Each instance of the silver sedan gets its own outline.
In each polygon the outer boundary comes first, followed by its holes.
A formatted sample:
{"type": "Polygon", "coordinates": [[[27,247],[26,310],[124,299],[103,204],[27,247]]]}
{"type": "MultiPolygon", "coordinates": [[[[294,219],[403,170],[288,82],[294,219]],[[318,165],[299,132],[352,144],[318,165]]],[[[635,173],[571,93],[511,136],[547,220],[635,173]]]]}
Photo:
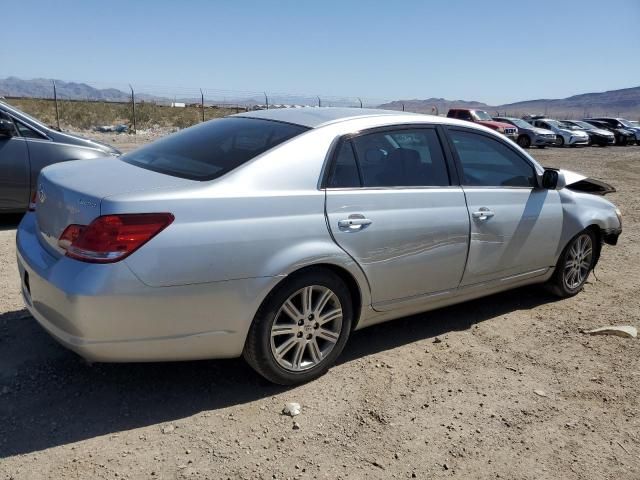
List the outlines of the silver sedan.
{"type": "Polygon", "coordinates": [[[615,244],[622,228],[619,210],[600,195],[612,190],[608,184],[573,173],[543,168],[516,144],[487,128],[453,119],[395,112],[356,109],[308,108],[250,112],[196,125],[120,157],[59,164],[45,168],[39,176],[35,211],[26,214],[17,232],[18,264],[25,303],[38,322],[58,341],[91,361],[115,362],[184,360],[243,356],[261,375],[278,384],[293,384],[319,377],[335,362],[353,330],[524,285],[542,283],[561,298],[578,294],[596,263],[603,243],[615,244]]]}

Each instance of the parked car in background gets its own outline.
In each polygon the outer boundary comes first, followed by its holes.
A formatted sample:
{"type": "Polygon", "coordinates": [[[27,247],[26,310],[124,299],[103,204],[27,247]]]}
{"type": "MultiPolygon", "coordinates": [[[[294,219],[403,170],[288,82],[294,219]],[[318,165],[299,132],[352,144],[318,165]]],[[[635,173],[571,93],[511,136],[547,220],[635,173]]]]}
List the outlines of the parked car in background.
{"type": "Polygon", "coordinates": [[[522,119],[511,117],[492,117],[496,121],[502,123],[510,124],[516,127],[518,131],[517,143],[523,148],[528,148],[531,146],[535,146],[539,148],[544,148],[547,146],[554,145],[556,141],[556,136],[553,131],[536,127],[522,119]]]}
{"type": "Polygon", "coordinates": [[[480,124],[492,129],[506,136],[512,140],[517,142],[518,134],[518,129],[509,123],[495,121],[486,111],[473,109],[457,108],[448,110],[447,118],[454,118],[480,124]]]}
{"type": "Polygon", "coordinates": [[[560,121],[554,119],[544,118],[533,118],[530,121],[531,124],[539,128],[547,129],[553,131],[556,136],[556,141],[555,145],[560,147],[565,146],[585,146],[589,144],[589,137],[587,133],[581,130],[570,128],[566,126],[563,127],[560,121]]]}
{"type": "Polygon", "coordinates": [[[585,131],[589,136],[589,143],[592,145],[606,146],[615,144],[615,135],[608,130],[599,128],[584,121],[576,120],[565,120],[560,123],[562,124],[571,126],[585,131]]]}
{"type": "Polygon", "coordinates": [[[635,143],[635,133],[631,130],[614,126],[609,122],[603,120],[599,120],[588,118],[582,120],[600,129],[607,130],[613,133],[615,137],[616,145],[621,146],[631,145],[631,144],[635,143]]]}
{"type": "Polygon", "coordinates": [[[0,213],[20,213],[26,211],[35,188],[35,183],[41,169],[50,164],[72,160],[77,160],[120,155],[119,151],[110,146],[74,135],[57,131],[0,100],[0,213]]]}
{"type": "Polygon", "coordinates": [[[593,117],[594,120],[604,121],[612,127],[618,129],[622,129],[634,132],[634,141],[636,144],[640,144],[640,126],[632,124],[634,123],[624,118],[604,117],[593,117]]]}
{"type": "Polygon", "coordinates": [[[303,108],[254,111],[202,123],[161,139],[114,160],[101,159],[52,165],[40,173],[36,211],[26,214],[17,230],[17,261],[25,304],[39,323],[62,344],[93,361],[169,361],[243,356],[261,375],[278,384],[296,384],[321,376],[336,360],[353,330],[527,284],[544,283],[558,297],[577,295],[598,260],[603,243],[615,244],[622,229],[619,210],[602,196],[613,187],[572,172],[544,168],[504,136],[474,124],[440,117],[369,109],[303,108]]]}

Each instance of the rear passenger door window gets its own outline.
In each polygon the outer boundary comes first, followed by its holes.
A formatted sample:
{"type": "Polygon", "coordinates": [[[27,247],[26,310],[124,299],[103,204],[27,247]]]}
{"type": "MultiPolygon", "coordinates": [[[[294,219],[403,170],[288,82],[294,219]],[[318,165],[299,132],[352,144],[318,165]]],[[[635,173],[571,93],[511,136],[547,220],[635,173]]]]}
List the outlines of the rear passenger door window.
{"type": "Polygon", "coordinates": [[[465,131],[451,129],[449,133],[458,156],[462,172],[462,184],[466,186],[499,187],[536,187],[537,183],[535,171],[532,165],[502,142],[484,135],[465,131]]]}
{"type": "Polygon", "coordinates": [[[406,187],[449,186],[449,178],[446,163],[436,129],[426,128],[420,129],[410,129],[392,130],[361,135],[351,140],[354,148],[363,187],[406,187]]]}

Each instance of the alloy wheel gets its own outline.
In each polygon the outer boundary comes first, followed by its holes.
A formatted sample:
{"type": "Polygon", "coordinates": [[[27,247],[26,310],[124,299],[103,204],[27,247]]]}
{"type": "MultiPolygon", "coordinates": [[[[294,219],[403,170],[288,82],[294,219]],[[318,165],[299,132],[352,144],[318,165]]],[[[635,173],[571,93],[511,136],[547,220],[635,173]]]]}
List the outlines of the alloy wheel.
{"type": "Polygon", "coordinates": [[[593,256],[593,243],[590,235],[583,233],[576,238],[568,250],[565,262],[563,277],[565,285],[569,290],[574,290],[580,287],[584,282],[589,274],[591,268],[593,256]]]}
{"type": "Polygon", "coordinates": [[[270,342],[272,355],[278,364],[286,370],[298,372],[310,369],[320,364],[334,348],[340,337],[342,329],[343,310],[337,295],[330,289],[324,286],[312,285],[302,288],[294,293],[283,303],[275,317],[272,325],[270,342]]]}

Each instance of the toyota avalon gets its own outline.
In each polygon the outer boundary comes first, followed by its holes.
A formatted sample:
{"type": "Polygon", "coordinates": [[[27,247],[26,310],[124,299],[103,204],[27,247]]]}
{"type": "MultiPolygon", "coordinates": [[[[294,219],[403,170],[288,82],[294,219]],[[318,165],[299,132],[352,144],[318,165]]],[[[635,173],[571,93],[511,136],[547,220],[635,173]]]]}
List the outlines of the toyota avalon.
{"type": "Polygon", "coordinates": [[[186,360],[243,356],[263,377],[280,384],[295,384],[319,377],[334,363],[353,331],[378,323],[530,284],[544,284],[560,298],[578,294],[598,260],[603,243],[615,245],[622,229],[619,210],[601,195],[614,189],[605,183],[570,172],[544,168],[518,146],[490,128],[460,120],[406,113],[363,109],[305,108],[249,112],[199,124],[119,157],[62,163],[43,169],[38,180],[35,210],[24,217],[17,232],[17,257],[25,305],[44,329],[62,344],[91,361],[118,362],[186,360]]]}

